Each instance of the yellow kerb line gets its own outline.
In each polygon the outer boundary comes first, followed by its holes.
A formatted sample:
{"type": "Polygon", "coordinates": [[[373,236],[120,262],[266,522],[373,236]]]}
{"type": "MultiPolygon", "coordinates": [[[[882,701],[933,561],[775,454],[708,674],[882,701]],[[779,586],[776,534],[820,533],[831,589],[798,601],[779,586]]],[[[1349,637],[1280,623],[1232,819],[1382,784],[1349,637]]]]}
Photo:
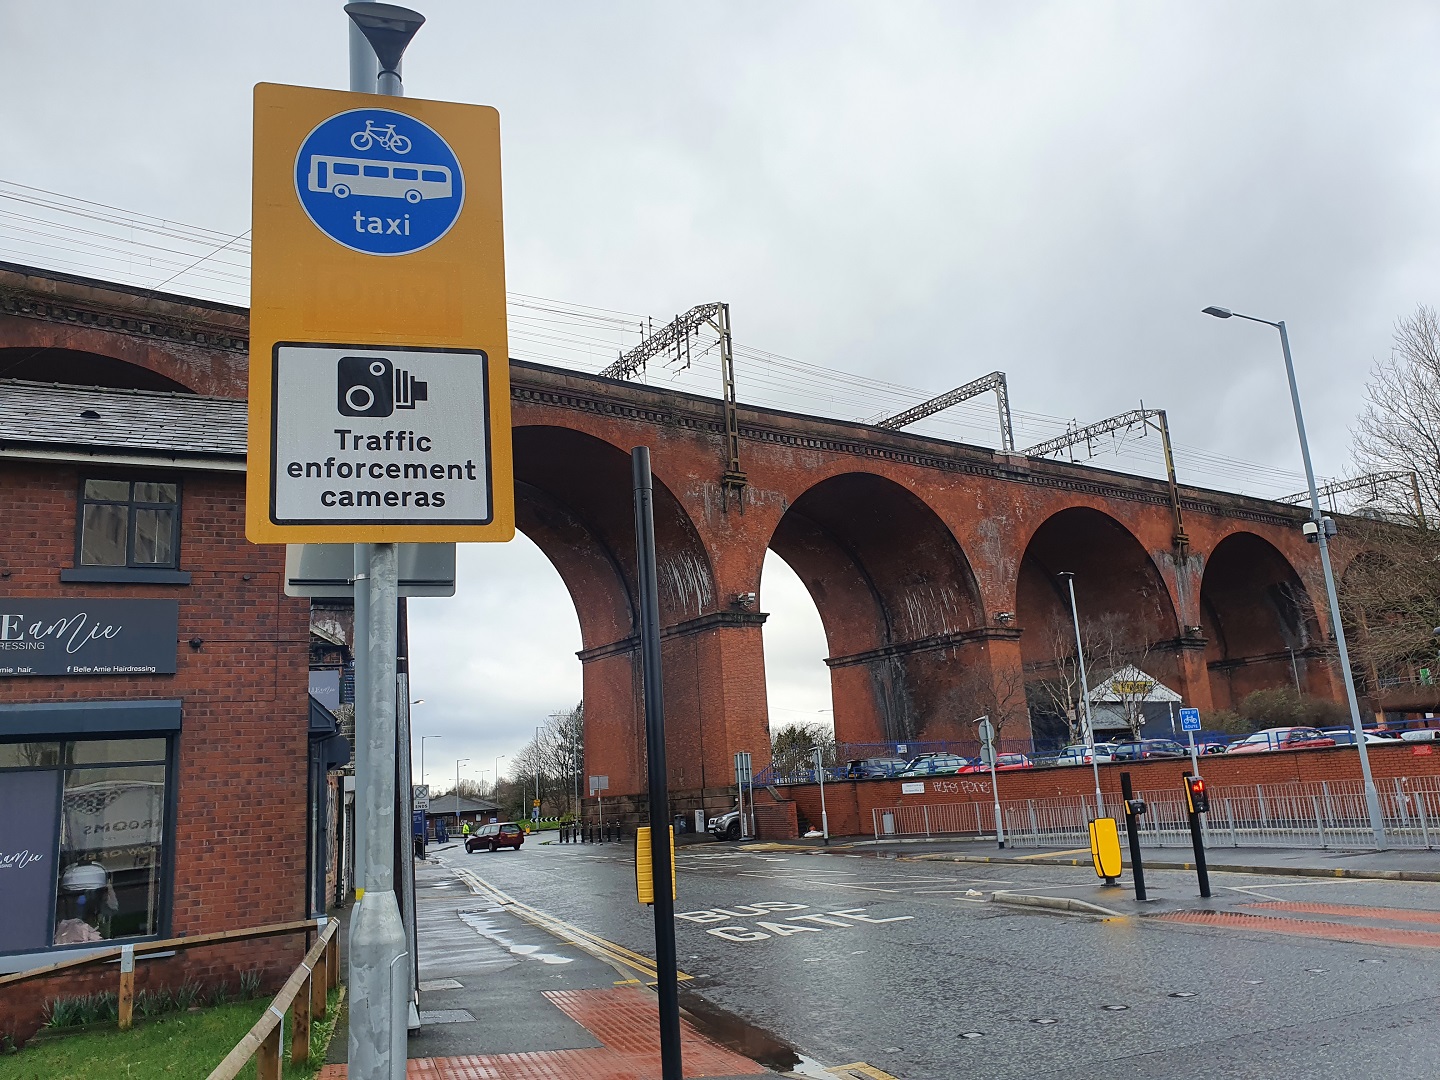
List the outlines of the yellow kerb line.
{"type": "Polygon", "coordinates": [[[1015,857],[1017,861],[1082,854],[1088,855],[1091,853],[1088,847],[1087,848],[1073,849],[1061,851],[1043,852],[1020,856],[1015,857]]]}
{"type": "MultiPolygon", "coordinates": [[[[602,959],[611,960],[634,969],[651,979],[658,978],[655,962],[618,944],[576,927],[555,916],[540,911],[515,899],[464,868],[456,868],[456,873],[474,887],[487,893],[502,906],[514,909],[515,914],[541,929],[602,959]]],[[[679,981],[692,980],[692,976],[682,972],[676,972],[679,981]]]]}

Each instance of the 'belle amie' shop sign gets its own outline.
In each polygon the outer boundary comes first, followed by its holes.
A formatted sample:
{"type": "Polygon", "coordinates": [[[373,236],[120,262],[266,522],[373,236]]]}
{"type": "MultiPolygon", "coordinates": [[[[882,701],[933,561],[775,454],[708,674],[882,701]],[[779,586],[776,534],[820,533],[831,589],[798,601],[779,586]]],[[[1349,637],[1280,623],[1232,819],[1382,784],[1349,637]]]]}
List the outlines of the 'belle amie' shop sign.
{"type": "Polygon", "coordinates": [[[172,674],[176,673],[179,602],[174,600],[69,598],[56,599],[0,598],[0,676],[172,674]]]}

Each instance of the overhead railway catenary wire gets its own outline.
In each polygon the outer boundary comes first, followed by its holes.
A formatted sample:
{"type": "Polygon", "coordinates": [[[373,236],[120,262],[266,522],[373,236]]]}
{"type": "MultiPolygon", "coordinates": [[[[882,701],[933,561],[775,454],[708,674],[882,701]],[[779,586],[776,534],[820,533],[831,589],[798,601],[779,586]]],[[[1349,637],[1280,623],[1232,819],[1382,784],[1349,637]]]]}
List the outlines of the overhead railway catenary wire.
{"type": "MultiPolygon", "coordinates": [[[[113,280],[145,288],[158,288],[161,282],[196,296],[244,305],[248,300],[250,245],[246,237],[0,179],[0,257],[113,280]]],[[[838,418],[872,423],[935,396],[935,391],[839,370],[736,342],[733,348],[738,389],[744,402],[802,412],[829,411],[838,418]]],[[[664,323],[644,314],[513,291],[506,294],[514,356],[596,373],[664,323]]],[[[1184,481],[1215,486],[1222,480],[1252,493],[1270,495],[1294,490],[1304,478],[1300,472],[1246,461],[1182,442],[1173,443],[1184,481]]],[[[959,403],[906,429],[917,433],[986,446],[996,443],[992,407],[976,401],[959,403]]],[[[1074,424],[1070,417],[1012,409],[1016,437],[1022,444],[1047,441],[1074,424]]],[[[714,396],[713,376],[694,370],[673,372],[656,363],[641,380],[714,396]]],[[[1142,472],[1156,473],[1160,456],[1148,446],[1116,440],[1103,459],[1142,472]]],[[[692,349],[692,361],[704,359],[717,342],[692,349]]]]}

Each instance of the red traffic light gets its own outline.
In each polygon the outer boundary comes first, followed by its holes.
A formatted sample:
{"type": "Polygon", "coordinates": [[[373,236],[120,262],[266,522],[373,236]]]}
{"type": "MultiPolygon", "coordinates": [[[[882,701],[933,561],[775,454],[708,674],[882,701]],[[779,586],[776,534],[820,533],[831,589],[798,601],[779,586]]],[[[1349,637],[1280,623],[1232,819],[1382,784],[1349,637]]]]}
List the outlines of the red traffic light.
{"type": "Polygon", "coordinates": [[[1198,776],[1186,775],[1185,782],[1188,806],[1191,813],[1199,814],[1208,812],[1208,797],[1205,780],[1198,776]]]}

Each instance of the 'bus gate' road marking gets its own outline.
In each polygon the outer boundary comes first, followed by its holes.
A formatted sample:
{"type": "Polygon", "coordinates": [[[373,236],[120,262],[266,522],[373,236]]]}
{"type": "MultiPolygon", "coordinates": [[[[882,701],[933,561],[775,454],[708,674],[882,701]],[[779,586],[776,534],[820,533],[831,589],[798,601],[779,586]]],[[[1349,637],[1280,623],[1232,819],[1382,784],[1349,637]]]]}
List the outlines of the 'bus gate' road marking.
{"type": "Polygon", "coordinates": [[[808,911],[808,905],[776,901],[764,901],[749,905],[736,905],[732,908],[717,908],[677,913],[675,918],[702,925],[736,919],[758,919],[758,929],[741,925],[708,926],[706,934],[737,943],[746,943],[810,932],[823,932],[824,928],[852,929],[858,924],[878,925],[913,920],[915,916],[905,915],[880,918],[867,915],[864,908],[842,909],[798,915],[781,916],[785,911],[808,911]]]}

